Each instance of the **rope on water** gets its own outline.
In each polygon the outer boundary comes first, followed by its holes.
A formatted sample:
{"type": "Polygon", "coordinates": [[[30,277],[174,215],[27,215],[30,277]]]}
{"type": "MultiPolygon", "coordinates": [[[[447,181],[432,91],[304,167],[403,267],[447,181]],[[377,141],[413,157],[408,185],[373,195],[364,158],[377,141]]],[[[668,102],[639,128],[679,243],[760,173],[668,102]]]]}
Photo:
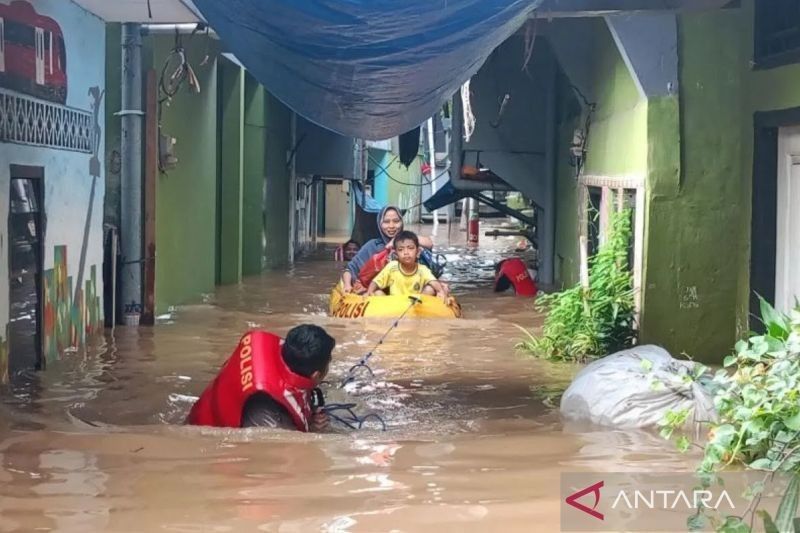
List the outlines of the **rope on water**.
{"type": "Polygon", "coordinates": [[[363,368],[369,372],[370,376],[374,376],[373,370],[369,367],[368,362],[378,348],[382,345],[389,334],[398,326],[400,322],[415,305],[421,302],[421,299],[415,296],[408,296],[411,301],[411,303],[401,315],[397,318],[372,349],[362,357],[360,361],[351,367],[338,388],[342,388],[351,382],[355,380],[355,375],[357,371],[363,368]]]}
{"type": "Polygon", "coordinates": [[[362,416],[357,415],[353,410],[357,405],[353,403],[348,403],[344,404],[330,404],[322,407],[322,411],[326,413],[332,419],[354,430],[363,429],[364,423],[371,419],[377,420],[381,425],[382,431],[386,431],[387,425],[381,416],[375,413],[370,413],[366,415],[362,416]],[[335,414],[338,412],[344,414],[335,414]]]}
{"type": "MultiPolygon", "coordinates": [[[[356,403],[339,403],[326,405],[321,389],[317,388],[312,392],[314,405],[336,422],[340,423],[353,430],[362,429],[367,421],[374,420],[380,423],[382,430],[386,432],[387,426],[383,418],[375,412],[362,416],[355,413],[356,403]]],[[[348,370],[347,374],[340,384],[339,389],[355,380],[356,374],[360,369],[365,369],[374,377],[374,373],[368,364],[369,359],[373,356],[378,347],[382,345],[389,334],[393,331],[412,308],[422,300],[415,296],[409,296],[411,303],[383,335],[373,348],[348,370]]]]}

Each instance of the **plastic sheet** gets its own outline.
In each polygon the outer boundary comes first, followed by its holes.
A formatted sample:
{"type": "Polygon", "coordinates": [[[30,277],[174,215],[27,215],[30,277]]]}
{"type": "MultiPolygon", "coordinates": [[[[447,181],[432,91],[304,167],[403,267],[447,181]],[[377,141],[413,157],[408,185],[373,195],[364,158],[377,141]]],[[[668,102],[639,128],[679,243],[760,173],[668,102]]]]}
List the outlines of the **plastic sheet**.
{"type": "Polygon", "coordinates": [[[613,354],[592,363],[582,370],[578,374],[562,397],[560,414],[568,419],[623,429],[655,427],[669,411],[691,410],[689,424],[714,420],[716,416],[710,384],[710,377],[691,378],[695,364],[673,358],[661,347],[646,345],[613,354]]]}
{"type": "Polygon", "coordinates": [[[196,5],[229,49],[270,92],[304,118],[343,135],[371,140],[387,139],[411,130],[426,120],[477,71],[492,51],[522,25],[542,0],[195,0],[196,5]]]}

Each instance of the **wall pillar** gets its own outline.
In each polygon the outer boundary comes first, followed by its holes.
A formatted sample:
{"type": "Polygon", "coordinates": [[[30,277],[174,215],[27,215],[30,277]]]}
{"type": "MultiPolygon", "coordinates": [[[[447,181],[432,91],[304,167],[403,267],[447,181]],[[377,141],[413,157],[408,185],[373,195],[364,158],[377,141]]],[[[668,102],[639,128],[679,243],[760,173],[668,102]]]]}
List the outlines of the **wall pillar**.
{"type": "Polygon", "coordinates": [[[245,73],[241,67],[226,61],[220,64],[221,77],[220,92],[221,119],[220,128],[221,141],[220,150],[220,228],[219,284],[237,284],[242,278],[243,232],[242,224],[244,167],[243,162],[243,140],[245,73]]]}

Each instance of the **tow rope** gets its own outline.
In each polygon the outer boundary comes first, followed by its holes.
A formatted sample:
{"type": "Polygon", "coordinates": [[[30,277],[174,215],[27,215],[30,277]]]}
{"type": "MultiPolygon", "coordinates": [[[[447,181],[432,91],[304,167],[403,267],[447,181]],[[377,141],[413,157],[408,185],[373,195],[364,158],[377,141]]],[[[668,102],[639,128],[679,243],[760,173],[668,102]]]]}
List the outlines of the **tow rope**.
{"type": "Polygon", "coordinates": [[[374,372],[368,364],[369,359],[373,356],[375,352],[384,342],[387,337],[399,324],[407,314],[414,306],[422,301],[418,296],[407,296],[412,302],[401,315],[397,318],[372,349],[360,359],[361,360],[350,368],[346,376],[339,385],[339,388],[343,388],[349,383],[355,380],[357,371],[363,368],[369,372],[370,376],[374,376],[374,372]]]}
{"type": "MultiPolygon", "coordinates": [[[[371,419],[377,420],[381,425],[383,431],[387,430],[387,425],[381,416],[376,413],[370,413],[361,417],[353,411],[357,405],[353,403],[338,403],[325,405],[325,401],[321,389],[317,388],[313,390],[313,402],[318,409],[326,413],[329,417],[353,430],[362,429],[365,423],[371,419]]],[[[405,310],[393,323],[371,350],[366,354],[354,365],[348,370],[347,374],[338,387],[343,388],[356,379],[356,373],[361,369],[366,369],[371,377],[375,375],[368,363],[370,359],[392,331],[396,328],[402,320],[416,304],[421,303],[421,298],[414,296],[409,296],[411,303],[405,310]]]]}
{"type": "Polygon", "coordinates": [[[332,419],[344,425],[353,430],[357,430],[362,429],[366,421],[373,419],[377,420],[381,425],[382,431],[386,431],[387,427],[385,422],[381,416],[375,413],[370,413],[361,417],[352,410],[357,406],[355,403],[343,403],[325,404],[324,396],[320,388],[315,388],[312,392],[312,400],[315,410],[319,410],[327,414],[332,419]]]}

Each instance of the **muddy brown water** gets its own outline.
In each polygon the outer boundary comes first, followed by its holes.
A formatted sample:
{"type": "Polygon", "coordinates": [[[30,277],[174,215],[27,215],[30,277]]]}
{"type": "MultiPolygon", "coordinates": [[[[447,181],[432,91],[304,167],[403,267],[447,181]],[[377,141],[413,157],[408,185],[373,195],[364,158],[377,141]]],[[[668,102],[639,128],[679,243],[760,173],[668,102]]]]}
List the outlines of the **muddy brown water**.
{"type": "MultiPolygon", "coordinates": [[[[356,402],[360,413],[378,412],[389,427],[384,433],[374,422],[359,432],[336,426],[330,434],[186,427],[180,424],[192,403],[248,328],[260,327],[281,334],[304,320],[324,326],[338,340],[331,377],[341,377],[384,333],[392,321],[327,318],[328,294],[341,266],[332,262],[330,248],[304,259],[288,272],[270,272],[206,296],[205,303],[182,307],[161,318],[156,328],[118,329],[83,354],[74,353],[0,395],[0,531],[121,531],[217,532],[240,531],[557,531],[559,527],[559,474],[564,471],[689,471],[694,463],[652,433],[563,425],[557,410],[558,397],[578,368],[535,360],[515,354],[514,345],[521,335],[514,324],[536,327],[542,323],[529,300],[491,293],[494,262],[513,251],[518,238],[483,239],[479,250],[471,253],[463,247],[464,234],[454,230],[448,244],[439,248],[449,258],[448,276],[465,312],[462,320],[403,320],[372,359],[376,377],[362,379],[346,390],[328,390],[328,402],[356,402]]],[[[436,242],[448,242],[447,226],[440,226],[436,242]]]]}

